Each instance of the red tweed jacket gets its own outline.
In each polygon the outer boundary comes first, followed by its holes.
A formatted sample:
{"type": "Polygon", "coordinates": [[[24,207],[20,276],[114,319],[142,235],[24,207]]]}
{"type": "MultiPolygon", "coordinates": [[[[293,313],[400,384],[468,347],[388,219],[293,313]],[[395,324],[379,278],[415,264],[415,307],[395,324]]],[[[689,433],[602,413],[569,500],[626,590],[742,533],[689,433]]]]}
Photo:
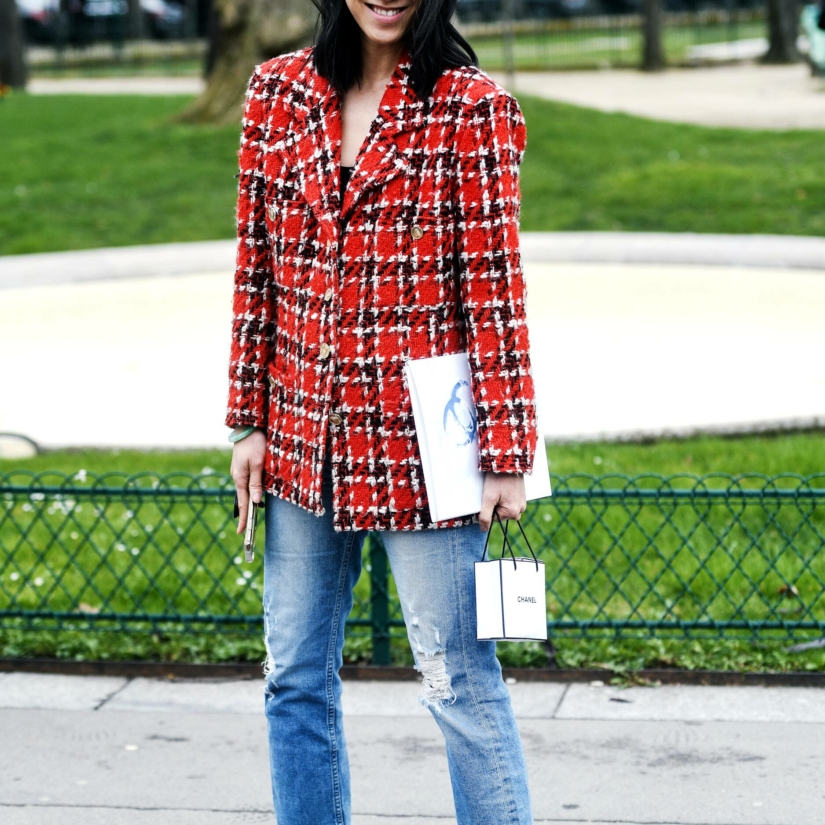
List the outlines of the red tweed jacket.
{"type": "Polygon", "coordinates": [[[321,516],[321,481],[328,434],[331,446],[335,530],[416,529],[471,523],[476,516],[434,524],[430,518],[404,364],[407,360],[466,351],[470,357],[482,471],[522,472],[531,470],[537,438],[518,229],[520,211],[519,170],[526,144],[525,121],[516,100],[478,67],[444,70],[428,100],[419,100],[408,80],[409,52],[402,54],[359,153],[342,203],[340,197],[341,97],[314,71],[310,46],[259,65],[249,83],[244,111],[237,214],[238,248],[235,278],[227,426],[252,425],[266,429],[268,445],[264,489],[321,516]]]}

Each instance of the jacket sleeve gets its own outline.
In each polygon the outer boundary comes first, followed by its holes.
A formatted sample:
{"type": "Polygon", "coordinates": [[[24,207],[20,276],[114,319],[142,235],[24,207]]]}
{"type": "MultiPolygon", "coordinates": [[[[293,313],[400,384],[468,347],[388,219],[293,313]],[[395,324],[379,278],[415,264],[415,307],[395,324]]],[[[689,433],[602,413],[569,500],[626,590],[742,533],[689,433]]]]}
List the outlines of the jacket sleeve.
{"type": "Polygon", "coordinates": [[[528,332],[525,313],[526,288],[519,245],[518,230],[520,211],[519,171],[526,144],[526,124],[516,99],[500,88],[480,99],[458,125],[456,139],[456,226],[462,301],[466,323],[466,339],[478,420],[479,468],[482,472],[522,473],[531,471],[537,442],[534,387],[531,373],[528,332]]]}
{"type": "Polygon", "coordinates": [[[257,67],[248,85],[243,113],[241,143],[239,153],[239,182],[236,214],[238,242],[234,280],[233,311],[229,371],[229,388],[226,425],[232,427],[250,425],[265,428],[267,423],[268,387],[266,378],[269,349],[273,344],[275,333],[271,308],[273,277],[272,258],[265,217],[265,184],[263,162],[267,125],[268,98],[261,69],[257,67]]]}

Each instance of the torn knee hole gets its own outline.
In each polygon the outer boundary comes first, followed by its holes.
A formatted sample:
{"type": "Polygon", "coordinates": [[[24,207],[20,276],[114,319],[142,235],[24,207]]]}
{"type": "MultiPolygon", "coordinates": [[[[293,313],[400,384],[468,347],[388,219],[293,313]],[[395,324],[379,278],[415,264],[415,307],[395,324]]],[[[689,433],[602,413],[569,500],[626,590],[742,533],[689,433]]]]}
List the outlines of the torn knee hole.
{"type": "Polygon", "coordinates": [[[446,662],[446,651],[438,650],[433,653],[426,653],[420,656],[416,669],[423,675],[423,691],[422,702],[427,705],[433,705],[445,702],[450,703],[455,701],[456,695],[452,689],[450,677],[447,671],[446,662]]]}
{"type": "Polygon", "coordinates": [[[275,670],[275,665],[270,643],[270,626],[268,616],[264,612],[264,641],[266,653],[265,661],[262,663],[263,673],[268,687],[271,683],[272,687],[276,687],[274,678],[275,670]]]}

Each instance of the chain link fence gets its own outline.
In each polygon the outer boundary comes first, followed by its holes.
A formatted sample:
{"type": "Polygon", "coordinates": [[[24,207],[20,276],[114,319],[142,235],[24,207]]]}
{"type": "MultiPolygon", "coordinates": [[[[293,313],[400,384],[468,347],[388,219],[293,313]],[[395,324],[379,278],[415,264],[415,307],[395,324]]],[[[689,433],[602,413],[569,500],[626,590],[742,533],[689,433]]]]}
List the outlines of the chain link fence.
{"type": "MultiPolygon", "coordinates": [[[[803,632],[825,632],[825,474],[813,477],[604,475],[553,476],[553,497],[530,504],[523,520],[531,544],[546,562],[549,633],[600,635],[741,634],[788,638],[803,632]]],[[[244,563],[231,514],[234,487],[226,475],[101,475],[16,472],[0,476],[0,627],[103,629],[261,633],[262,542],[254,565],[244,563]]],[[[373,662],[389,664],[391,640],[406,633],[380,534],[373,534],[365,546],[365,562],[348,625],[349,637],[371,637],[373,662]]],[[[515,535],[514,546],[526,553],[515,535]]]]}

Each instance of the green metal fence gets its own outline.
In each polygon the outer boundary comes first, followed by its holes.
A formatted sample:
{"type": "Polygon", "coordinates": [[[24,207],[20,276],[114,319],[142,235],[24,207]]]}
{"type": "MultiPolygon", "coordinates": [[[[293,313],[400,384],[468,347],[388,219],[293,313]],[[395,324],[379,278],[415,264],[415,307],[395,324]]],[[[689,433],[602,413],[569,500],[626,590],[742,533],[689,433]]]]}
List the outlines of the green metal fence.
{"type": "MultiPolygon", "coordinates": [[[[481,67],[491,72],[510,68],[523,71],[587,68],[639,67],[642,55],[642,6],[634,0],[603,3],[586,0],[583,7],[568,14],[553,10],[552,3],[524,7],[513,22],[504,22],[502,3],[481,1],[462,4],[454,21],[478,54],[481,67]]],[[[203,21],[194,21],[185,15],[176,26],[163,33],[146,31],[140,36],[131,35],[126,19],[112,18],[107,26],[89,26],[90,20],[79,18],[72,24],[55,20],[30,32],[27,54],[31,72],[40,77],[60,76],[202,75],[208,48],[203,21]]],[[[666,60],[670,65],[691,66],[755,59],[767,50],[767,10],[763,0],[716,0],[711,5],[675,0],[666,4],[662,19],[662,41],[666,60]]]]}
{"type": "MultiPolygon", "coordinates": [[[[594,15],[542,20],[521,20],[511,24],[512,37],[504,36],[504,24],[500,21],[467,25],[461,30],[477,53],[481,67],[489,71],[511,70],[524,72],[597,68],[638,68],[642,63],[643,40],[643,18],[640,13],[594,15]]],[[[671,66],[700,66],[756,59],[768,51],[766,8],[758,4],[750,8],[717,8],[698,11],[665,12],[662,17],[662,44],[666,63],[671,66]]]]}
{"type": "MultiPolygon", "coordinates": [[[[788,637],[802,631],[825,631],[825,477],[784,476],[552,476],[554,496],[529,506],[524,521],[529,540],[547,563],[548,616],[550,633],[646,635],[679,633],[683,635],[744,633],[788,637]]],[[[16,472],[0,476],[0,626],[44,628],[137,629],[261,632],[261,552],[252,566],[244,563],[231,516],[232,482],[226,475],[107,475],[16,472]]],[[[388,563],[379,539],[366,545],[364,572],[357,586],[349,634],[372,636],[374,662],[388,663],[390,639],[405,633],[388,563]]]]}

